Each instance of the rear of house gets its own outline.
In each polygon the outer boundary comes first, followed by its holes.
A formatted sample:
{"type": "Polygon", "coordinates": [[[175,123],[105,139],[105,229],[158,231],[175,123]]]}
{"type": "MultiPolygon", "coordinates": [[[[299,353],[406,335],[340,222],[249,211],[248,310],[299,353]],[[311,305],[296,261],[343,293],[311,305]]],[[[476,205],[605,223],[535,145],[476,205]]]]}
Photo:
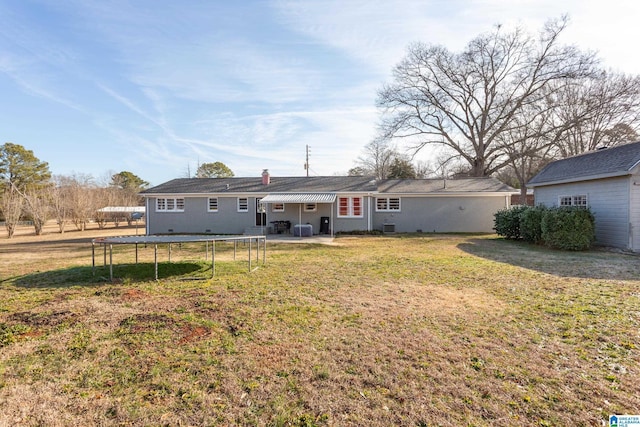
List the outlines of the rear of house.
{"type": "Polygon", "coordinates": [[[514,189],[492,178],[474,178],[451,180],[424,179],[410,180],[374,180],[369,177],[271,177],[265,169],[261,178],[198,178],[176,179],[141,192],[146,199],[147,219],[147,234],[246,234],[289,233],[331,234],[343,232],[380,230],[386,232],[493,232],[493,213],[508,206],[514,189]]]}
{"type": "Polygon", "coordinates": [[[393,230],[397,232],[493,232],[494,214],[501,209],[510,206],[511,196],[516,190],[492,178],[463,178],[454,180],[438,179],[402,180],[398,179],[383,180],[379,182],[373,218],[373,228],[379,230],[393,230]]]}
{"type": "Polygon", "coordinates": [[[595,216],[596,240],[598,244],[640,252],[640,143],[633,143],[587,153],[551,163],[530,181],[529,186],[534,187],[535,201],[536,205],[543,205],[551,207],[562,206],[580,206],[589,207],[595,216]]]}

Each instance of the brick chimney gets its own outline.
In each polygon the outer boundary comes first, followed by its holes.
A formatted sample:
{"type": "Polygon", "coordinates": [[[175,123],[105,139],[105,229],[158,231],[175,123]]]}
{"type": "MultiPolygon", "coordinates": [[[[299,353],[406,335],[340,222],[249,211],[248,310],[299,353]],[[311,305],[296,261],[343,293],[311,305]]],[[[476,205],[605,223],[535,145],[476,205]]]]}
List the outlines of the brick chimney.
{"type": "Polygon", "coordinates": [[[270,184],[270,175],[268,169],[264,169],[262,173],[262,183],[263,185],[267,185],[270,184]]]}

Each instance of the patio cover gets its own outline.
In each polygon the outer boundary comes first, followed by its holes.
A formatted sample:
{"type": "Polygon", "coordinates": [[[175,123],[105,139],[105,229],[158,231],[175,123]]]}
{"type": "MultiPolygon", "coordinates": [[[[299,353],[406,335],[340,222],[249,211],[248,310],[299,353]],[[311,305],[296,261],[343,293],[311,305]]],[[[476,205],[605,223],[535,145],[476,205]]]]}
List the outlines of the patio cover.
{"type": "Polygon", "coordinates": [[[333,203],[336,199],[336,193],[271,193],[264,197],[259,201],[262,203],[333,203]]]}

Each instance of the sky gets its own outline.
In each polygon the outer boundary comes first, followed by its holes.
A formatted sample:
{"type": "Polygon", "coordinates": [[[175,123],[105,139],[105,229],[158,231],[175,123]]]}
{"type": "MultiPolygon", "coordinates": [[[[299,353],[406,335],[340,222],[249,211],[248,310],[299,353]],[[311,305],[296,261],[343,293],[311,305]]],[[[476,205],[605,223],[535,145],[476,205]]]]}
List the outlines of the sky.
{"type": "MultiPolygon", "coordinates": [[[[306,176],[304,165],[308,146],[310,176],[345,175],[375,136],[380,115],[375,99],[383,84],[391,82],[393,68],[403,59],[408,45],[417,42],[444,46],[458,52],[473,38],[497,25],[520,25],[535,34],[547,20],[568,14],[571,20],[560,41],[597,52],[605,68],[640,75],[640,55],[636,46],[640,36],[640,2],[636,0],[347,0],[0,0],[0,144],[11,142],[32,150],[37,158],[48,163],[52,174],[92,176],[98,182],[106,182],[111,174],[128,170],[154,186],[175,178],[193,176],[199,164],[221,161],[238,176],[259,176],[265,168],[274,176],[306,176]]],[[[417,159],[427,160],[434,154],[426,148],[417,159]]]]}

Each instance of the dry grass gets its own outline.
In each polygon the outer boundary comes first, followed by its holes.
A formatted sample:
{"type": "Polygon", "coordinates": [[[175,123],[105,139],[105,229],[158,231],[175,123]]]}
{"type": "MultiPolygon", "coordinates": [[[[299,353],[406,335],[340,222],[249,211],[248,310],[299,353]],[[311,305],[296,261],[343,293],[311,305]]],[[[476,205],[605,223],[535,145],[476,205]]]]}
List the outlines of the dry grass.
{"type": "MultiPolygon", "coordinates": [[[[118,266],[119,283],[108,283],[91,275],[89,232],[61,243],[52,239],[35,245],[35,236],[0,242],[3,271],[0,286],[0,425],[158,425],[379,426],[600,425],[610,414],[638,413],[639,403],[640,258],[612,252],[563,253],[495,239],[491,236],[463,236],[441,235],[339,238],[337,246],[270,244],[265,266],[250,274],[231,260],[229,248],[216,249],[222,262],[215,279],[181,281],[186,270],[163,264],[164,275],[158,283],[131,264],[118,266]]],[[[187,262],[187,275],[207,277],[207,262],[203,262],[201,248],[186,245],[174,251],[173,257],[187,262]]],[[[131,251],[121,250],[118,260],[130,259],[131,251]]]]}

